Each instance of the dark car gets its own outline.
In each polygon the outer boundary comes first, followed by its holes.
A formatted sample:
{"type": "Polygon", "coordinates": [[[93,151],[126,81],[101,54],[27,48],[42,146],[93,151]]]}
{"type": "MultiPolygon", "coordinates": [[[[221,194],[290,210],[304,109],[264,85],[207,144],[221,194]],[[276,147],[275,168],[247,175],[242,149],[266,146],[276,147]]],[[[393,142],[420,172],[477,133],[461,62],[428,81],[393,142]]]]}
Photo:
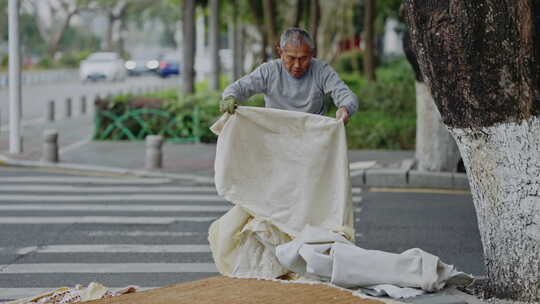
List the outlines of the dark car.
{"type": "Polygon", "coordinates": [[[180,75],[180,64],[177,58],[179,58],[176,56],[166,56],[159,61],[159,66],[157,71],[158,75],[164,78],[169,76],[172,75],[180,75]]]}

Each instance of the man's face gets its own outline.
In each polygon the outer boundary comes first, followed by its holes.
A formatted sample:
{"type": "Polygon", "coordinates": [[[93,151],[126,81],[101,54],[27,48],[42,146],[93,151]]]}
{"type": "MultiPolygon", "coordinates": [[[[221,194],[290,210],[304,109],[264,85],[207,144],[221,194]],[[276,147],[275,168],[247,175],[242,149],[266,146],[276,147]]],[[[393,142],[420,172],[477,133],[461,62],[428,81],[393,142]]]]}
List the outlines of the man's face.
{"type": "Polygon", "coordinates": [[[301,43],[300,45],[296,46],[289,44],[286,45],[283,49],[279,49],[280,56],[282,60],[285,67],[292,76],[296,78],[303,76],[308,69],[310,65],[312,57],[312,51],[310,47],[305,43],[301,43]]]}

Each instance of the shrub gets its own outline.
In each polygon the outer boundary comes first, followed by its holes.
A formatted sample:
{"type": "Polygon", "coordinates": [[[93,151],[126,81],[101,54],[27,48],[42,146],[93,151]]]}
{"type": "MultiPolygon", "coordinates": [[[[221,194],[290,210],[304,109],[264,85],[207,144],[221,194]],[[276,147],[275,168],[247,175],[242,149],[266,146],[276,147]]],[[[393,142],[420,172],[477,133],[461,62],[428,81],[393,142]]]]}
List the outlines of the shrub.
{"type": "Polygon", "coordinates": [[[9,57],[8,55],[4,55],[1,59],[0,63],[0,67],[4,67],[2,68],[8,67],[9,61],[9,57]]]}
{"type": "Polygon", "coordinates": [[[54,61],[51,57],[47,56],[41,57],[37,64],[38,67],[46,69],[51,68],[54,66],[54,61]]]}
{"type": "Polygon", "coordinates": [[[338,73],[361,73],[363,70],[363,53],[358,50],[352,50],[341,54],[333,65],[335,69],[338,73]]]}

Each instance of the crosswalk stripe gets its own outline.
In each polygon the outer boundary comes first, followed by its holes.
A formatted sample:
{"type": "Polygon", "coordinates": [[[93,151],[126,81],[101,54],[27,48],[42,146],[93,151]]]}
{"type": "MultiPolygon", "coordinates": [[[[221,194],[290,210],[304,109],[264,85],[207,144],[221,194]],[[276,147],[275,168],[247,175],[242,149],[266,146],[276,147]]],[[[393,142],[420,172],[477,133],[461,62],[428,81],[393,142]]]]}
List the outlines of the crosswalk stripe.
{"type": "Polygon", "coordinates": [[[202,232],[185,231],[178,232],[180,231],[143,231],[139,230],[131,231],[96,231],[89,231],[86,235],[95,237],[106,236],[111,236],[134,237],[146,237],[150,236],[151,237],[155,236],[166,237],[176,237],[199,236],[207,236],[208,234],[206,231],[202,232]]]}
{"type": "MultiPolygon", "coordinates": [[[[20,255],[31,253],[197,253],[210,252],[210,247],[207,245],[144,245],[118,244],[109,244],[107,245],[49,245],[42,247],[38,247],[34,246],[21,248],[16,253],[20,255]]],[[[3,250],[1,247],[0,252],[3,250]]]]}
{"type": "Polygon", "coordinates": [[[149,193],[165,192],[182,193],[186,192],[205,193],[216,193],[216,189],[213,187],[184,187],[180,186],[154,187],[143,186],[137,187],[123,187],[119,186],[113,187],[78,187],[66,185],[57,186],[55,185],[0,185],[0,192],[20,192],[29,193],[33,192],[74,193],[149,193]]]}
{"type": "MultiPolygon", "coordinates": [[[[44,294],[49,293],[55,291],[59,287],[51,287],[49,288],[0,288],[0,301],[6,299],[4,300],[9,300],[26,298],[44,294]]],[[[158,287],[138,287],[137,290],[139,291],[143,291],[156,288],[158,287]]],[[[111,290],[115,291],[125,287],[126,286],[118,287],[112,287],[106,286],[111,290]]]]}
{"type": "Polygon", "coordinates": [[[43,183],[47,184],[54,183],[79,184],[83,183],[86,184],[162,184],[171,182],[171,180],[163,178],[108,178],[102,177],[98,178],[88,177],[75,177],[77,176],[69,177],[47,176],[11,176],[9,177],[0,177],[0,183],[43,183]]]}
{"type": "Polygon", "coordinates": [[[141,273],[218,273],[216,266],[212,263],[99,263],[34,263],[32,264],[20,264],[0,265],[0,274],[28,274],[51,273],[141,273]]]}
{"type": "Polygon", "coordinates": [[[74,205],[46,204],[12,204],[10,205],[0,205],[0,211],[90,211],[88,212],[97,211],[112,211],[135,212],[225,212],[231,209],[233,205],[221,205],[217,206],[199,205],[132,205],[134,204],[126,205],[82,205],[78,204],[74,205]]]}
{"type": "Polygon", "coordinates": [[[76,216],[54,217],[0,217],[0,225],[11,224],[77,224],[143,224],[170,224],[176,222],[207,222],[215,220],[218,217],[142,217],[114,216],[76,216]]]}
{"type": "Polygon", "coordinates": [[[147,202],[160,201],[216,201],[223,202],[224,199],[216,195],[200,195],[178,194],[173,195],[155,194],[150,195],[146,194],[126,194],[122,195],[118,194],[106,195],[94,195],[90,196],[86,195],[24,195],[16,194],[14,195],[0,195],[0,202],[13,202],[17,201],[34,202],[64,202],[68,201],[85,202],[125,201],[143,201],[147,202]]]}
{"type": "MultiPolygon", "coordinates": [[[[169,201],[184,201],[225,202],[225,199],[217,195],[177,194],[172,195],[160,194],[122,194],[92,195],[38,195],[11,194],[7,195],[0,195],[0,202],[68,202],[72,201],[79,202],[99,202],[122,201],[140,202],[169,201]]],[[[356,203],[361,202],[362,198],[359,196],[353,196],[352,200],[356,203]]]]}

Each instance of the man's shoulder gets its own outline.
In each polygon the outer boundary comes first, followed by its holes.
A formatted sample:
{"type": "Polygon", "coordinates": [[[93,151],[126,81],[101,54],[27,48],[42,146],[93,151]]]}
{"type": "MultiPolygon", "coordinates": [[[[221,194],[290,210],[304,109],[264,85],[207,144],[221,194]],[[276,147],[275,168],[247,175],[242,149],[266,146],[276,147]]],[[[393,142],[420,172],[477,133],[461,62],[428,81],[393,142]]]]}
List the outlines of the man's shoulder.
{"type": "Polygon", "coordinates": [[[313,58],[311,63],[314,68],[314,70],[318,72],[328,70],[332,70],[332,67],[326,62],[322,60],[317,58],[313,58]]]}
{"type": "Polygon", "coordinates": [[[258,67],[261,69],[271,71],[269,70],[277,71],[282,68],[282,63],[280,59],[274,59],[263,63],[258,67]]]}

